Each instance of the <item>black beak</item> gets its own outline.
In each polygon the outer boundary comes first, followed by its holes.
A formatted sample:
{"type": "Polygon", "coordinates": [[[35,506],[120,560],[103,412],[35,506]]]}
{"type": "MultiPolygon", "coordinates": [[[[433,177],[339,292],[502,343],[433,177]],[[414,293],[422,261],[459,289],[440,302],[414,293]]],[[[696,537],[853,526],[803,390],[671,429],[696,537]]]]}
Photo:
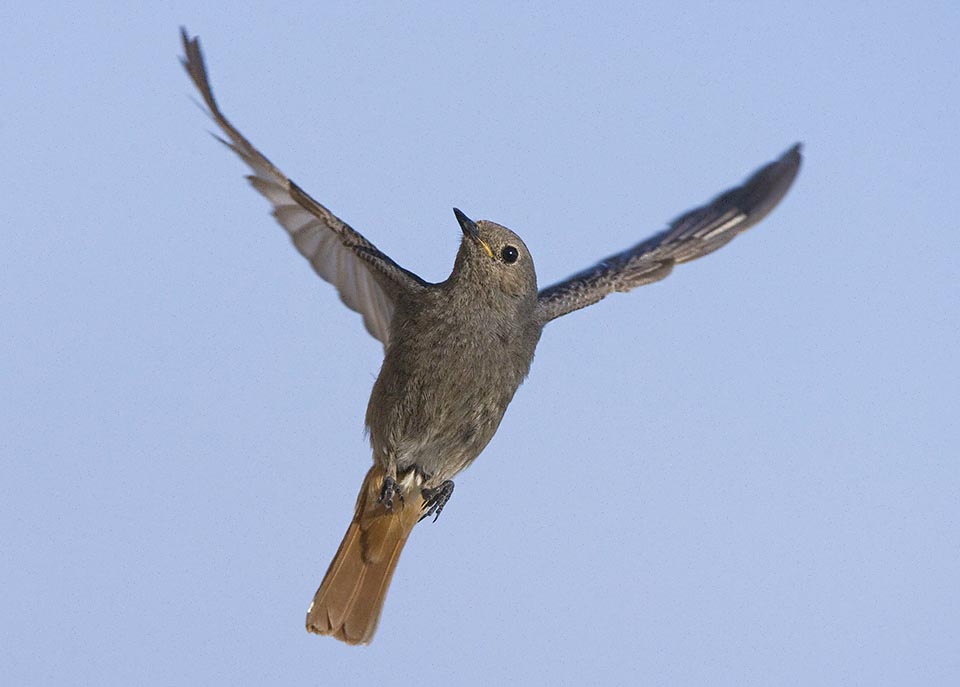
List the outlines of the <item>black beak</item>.
{"type": "Polygon", "coordinates": [[[475,241],[479,241],[479,230],[475,222],[469,218],[457,208],[452,208],[464,234],[475,241]]]}

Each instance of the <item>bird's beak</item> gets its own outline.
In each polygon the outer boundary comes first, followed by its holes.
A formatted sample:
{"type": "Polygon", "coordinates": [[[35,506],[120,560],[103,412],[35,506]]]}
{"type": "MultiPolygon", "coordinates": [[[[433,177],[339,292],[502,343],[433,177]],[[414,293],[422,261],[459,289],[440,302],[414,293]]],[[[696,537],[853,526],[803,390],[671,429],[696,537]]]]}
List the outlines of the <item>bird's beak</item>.
{"type": "Polygon", "coordinates": [[[462,212],[458,208],[453,208],[454,212],[457,219],[464,234],[480,246],[490,258],[494,258],[493,253],[489,245],[480,238],[479,230],[475,222],[469,218],[462,212]]]}

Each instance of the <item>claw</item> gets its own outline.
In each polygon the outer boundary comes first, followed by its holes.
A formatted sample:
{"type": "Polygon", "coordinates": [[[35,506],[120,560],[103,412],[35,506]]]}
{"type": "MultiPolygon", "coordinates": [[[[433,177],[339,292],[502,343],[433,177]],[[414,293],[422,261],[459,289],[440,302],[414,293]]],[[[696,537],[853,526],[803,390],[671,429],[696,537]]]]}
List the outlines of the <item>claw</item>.
{"type": "Polygon", "coordinates": [[[444,507],[449,500],[454,490],[454,482],[448,479],[439,486],[435,488],[425,489],[421,491],[424,501],[422,508],[425,512],[420,519],[421,521],[433,515],[435,523],[444,507]]]}
{"type": "Polygon", "coordinates": [[[383,504],[387,510],[392,510],[394,505],[394,495],[403,503],[404,499],[402,492],[394,477],[386,476],[383,481],[382,487],[377,502],[383,504]]]}

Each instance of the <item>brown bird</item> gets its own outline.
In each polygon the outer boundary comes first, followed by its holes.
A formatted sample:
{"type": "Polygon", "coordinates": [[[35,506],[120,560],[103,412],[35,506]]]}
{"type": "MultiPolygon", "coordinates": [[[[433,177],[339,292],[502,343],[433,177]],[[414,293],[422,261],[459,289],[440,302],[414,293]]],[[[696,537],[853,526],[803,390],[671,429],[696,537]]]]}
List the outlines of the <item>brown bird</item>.
{"type": "Polygon", "coordinates": [[[345,304],[362,315],[368,331],[385,345],[385,359],[373,388],[366,415],[374,462],[361,487],[352,521],[307,613],[306,629],[354,644],[370,643],[377,625],[387,589],[402,549],[413,527],[424,517],[438,517],[454,490],[452,478],[478,456],[493,436],[512,397],[527,374],[544,325],[555,318],[591,304],[618,290],[622,292],[663,279],[676,265],[713,252],[762,219],[782,199],[796,177],[801,160],[799,143],[752,175],[744,184],[681,216],[660,233],[561,282],[539,291],[532,258],[523,241],[509,229],[489,221],[474,222],[457,209],[453,210],[464,235],[449,279],[436,284],[428,283],[396,263],[307,194],[260,153],[222,114],[212,94],[198,40],[182,30],[185,68],[226,138],[221,140],[251,168],[250,182],[273,206],[273,214],[319,275],[336,286],[345,304]]]}

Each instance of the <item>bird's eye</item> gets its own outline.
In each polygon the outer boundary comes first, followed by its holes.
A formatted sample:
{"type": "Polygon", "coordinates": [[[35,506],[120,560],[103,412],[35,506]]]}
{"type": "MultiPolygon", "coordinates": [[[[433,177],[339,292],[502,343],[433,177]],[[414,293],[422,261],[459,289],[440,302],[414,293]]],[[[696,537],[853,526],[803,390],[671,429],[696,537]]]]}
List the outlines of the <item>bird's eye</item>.
{"type": "Polygon", "coordinates": [[[518,258],[518,249],[511,245],[507,245],[503,247],[501,252],[501,256],[504,262],[510,264],[514,263],[518,258]]]}

